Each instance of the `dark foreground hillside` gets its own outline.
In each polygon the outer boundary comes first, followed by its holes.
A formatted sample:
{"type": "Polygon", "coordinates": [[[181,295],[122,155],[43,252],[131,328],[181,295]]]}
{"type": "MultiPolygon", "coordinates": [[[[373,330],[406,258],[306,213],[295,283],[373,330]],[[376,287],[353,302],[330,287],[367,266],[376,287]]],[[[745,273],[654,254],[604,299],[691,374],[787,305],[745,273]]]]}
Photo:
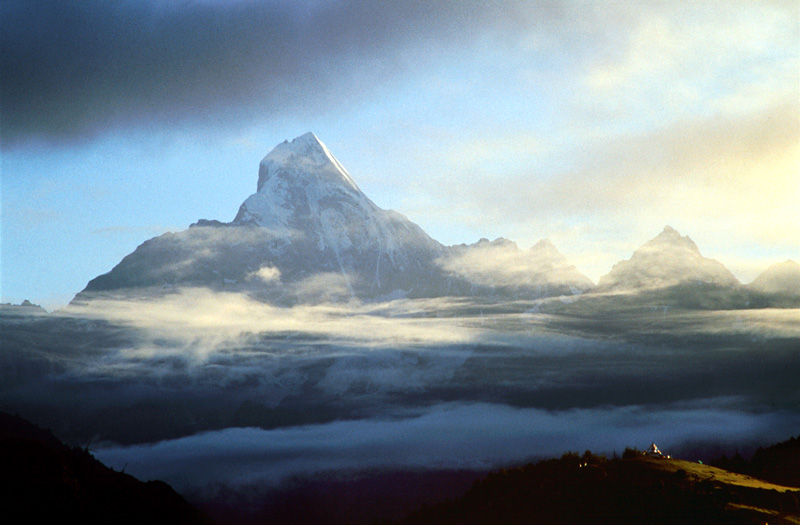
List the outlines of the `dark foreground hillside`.
{"type": "Polygon", "coordinates": [[[64,445],[50,433],[18,417],[0,413],[0,508],[4,517],[17,516],[17,523],[64,523],[69,522],[86,524],[101,523],[134,524],[202,524],[211,522],[166,484],[159,481],[142,482],[127,474],[111,470],[95,459],[88,451],[64,445]]]}
{"type": "Polygon", "coordinates": [[[587,453],[583,457],[573,454],[516,469],[498,471],[477,483],[460,499],[423,509],[401,522],[406,525],[417,524],[476,524],[499,523],[512,524],[549,523],[661,523],[800,524],[800,488],[784,487],[713,467],[686,461],[640,456],[632,458],[608,460],[587,453]]]}
{"type": "Polygon", "coordinates": [[[800,436],[771,446],[758,448],[750,459],[745,459],[737,453],[731,458],[723,456],[712,461],[712,465],[731,471],[752,476],[779,484],[800,487],[800,436]]]}

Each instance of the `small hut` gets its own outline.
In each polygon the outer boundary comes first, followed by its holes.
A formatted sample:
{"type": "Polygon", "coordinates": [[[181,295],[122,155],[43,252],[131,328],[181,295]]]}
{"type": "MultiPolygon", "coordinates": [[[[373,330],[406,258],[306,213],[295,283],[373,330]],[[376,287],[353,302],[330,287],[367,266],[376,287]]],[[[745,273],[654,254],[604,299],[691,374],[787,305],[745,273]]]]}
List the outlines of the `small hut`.
{"type": "Polygon", "coordinates": [[[651,457],[668,459],[671,457],[662,453],[658,448],[655,443],[652,443],[650,447],[643,454],[651,457]]]}

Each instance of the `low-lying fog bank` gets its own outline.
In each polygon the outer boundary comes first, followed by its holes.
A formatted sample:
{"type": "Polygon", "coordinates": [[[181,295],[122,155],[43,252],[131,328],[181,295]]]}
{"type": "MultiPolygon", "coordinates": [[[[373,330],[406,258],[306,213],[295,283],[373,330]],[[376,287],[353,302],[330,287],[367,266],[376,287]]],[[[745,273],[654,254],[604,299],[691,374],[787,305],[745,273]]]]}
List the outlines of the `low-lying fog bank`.
{"type": "Polygon", "coordinates": [[[679,406],[655,408],[634,405],[622,407],[552,411],[503,405],[450,403],[368,419],[266,430],[258,428],[230,428],[155,443],[127,446],[98,446],[93,449],[96,457],[108,465],[122,469],[142,479],[163,479],[179,490],[196,490],[221,484],[244,486],[256,483],[273,488],[290,479],[337,472],[354,472],[378,469],[479,470],[520,463],[535,458],[556,456],[568,450],[622,453],[627,445],[645,449],[654,439],[666,452],[689,452],[700,443],[714,442],[720,446],[745,448],[754,444],[775,442],[800,429],[800,414],[781,412],[755,414],[735,410],[736,399],[712,399],[679,406]]]}

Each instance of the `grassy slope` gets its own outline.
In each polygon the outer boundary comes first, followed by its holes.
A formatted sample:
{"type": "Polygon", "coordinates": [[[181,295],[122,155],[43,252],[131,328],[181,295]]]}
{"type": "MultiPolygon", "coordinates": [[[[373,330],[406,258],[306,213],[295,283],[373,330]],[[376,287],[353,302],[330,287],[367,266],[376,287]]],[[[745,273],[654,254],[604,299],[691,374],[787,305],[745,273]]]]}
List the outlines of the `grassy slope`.
{"type": "Polygon", "coordinates": [[[405,520],[404,524],[453,523],[706,523],[730,523],[734,524],[769,523],[800,524],[800,489],[772,484],[755,478],[688,461],[642,457],[607,461],[603,458],[590,455],[567,454],[560,459],[550,460],[516,469],[499,471],[476,483],[463,498],[419,511],[405,520]]]}
{"type": "Polygon", "coordinates": [[[727,485],[767,490],[775,490],[779,492],[794,491],[800,491],[800,488],[779,485],[749,476],[732,472],[712,466],[678,459],[643,458],[635,460],[641,463],[643,468],[655,471],[674,473],[683,470],[688,476],[692,476],[700,480],[712,481],[727,485]]]}

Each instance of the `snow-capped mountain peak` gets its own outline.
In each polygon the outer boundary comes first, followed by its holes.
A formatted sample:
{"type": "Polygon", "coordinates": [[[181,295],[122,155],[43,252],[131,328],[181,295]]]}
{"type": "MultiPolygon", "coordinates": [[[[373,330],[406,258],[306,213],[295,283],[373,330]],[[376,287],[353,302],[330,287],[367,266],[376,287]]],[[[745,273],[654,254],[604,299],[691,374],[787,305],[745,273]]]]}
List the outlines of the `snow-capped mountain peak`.
{"type": "Polygon", "coordinates": [[[267,155],[263,158],[260,164],[257,191],[261,191],[270,179],[281,173],[291,173],[296,176],[312,174],[322,181],[334,184],[341,183],[355,191],[360,191],[350,175],[320,139],[313,132],[308,132],[290,141],[285,141],[277,146],[267,155]]]}
{"type": "MultiPolygon", "coordinates": [[[[331,271],[344,275],[350,283],[358,276],[371,293],[392,292],[387,286],[410,287],[401,278],[390,284],[389,273],[410,276],[409,269],[432,264],[432,260],[439,255],[443,247],[400,214],[379,208],[357,186],[348,172],[316,135],[307,133],[277,146],[260,162],[258,192],[246,198],[232,224],[260,227],[274,236],[277,253],[293,253],[292,258],[299,262],[292,265],[296,272],[331,271]]],[[[281,269],[283,276],[289,270],[288,266],[281,269]]]]}
{"type": "Polygon", "coordinates": [[[277,146],[260,162],[257,192],[246,199],[240,208],[233,222],[237,224],[248,224],[261,226],[286,234],[291,231],[306,230],[308,220],[316,221],[325,209],[334,209],[338,213],[352,208],[368,214],[378,213],[378,208],[360,190],[348,172],[316,135],[310,132],[289,141],[285,141],[277,146]]]}
{"type": "Polygon", "coordinates": [[[277,146],[260,162],[257,191],[245,199],[232,223],[202,220],[186,231],[159,237],[146,242],[108,273],[93,280],[87,287],[86,293],[113,289],[190,284],[262,293],[276,282],[293,285],[292,291],[305,300],[308,290],[340,290],[344,297],[373,297],[391,294],[398,290],[431,296],[440,286],[435,262],[444,252],[444,247],[399,213],[381,209],[360,190],[347,171],[315,134],[307,133],[277,146]],[[271,276],[267,284],[262,275],[271,276]]]}

